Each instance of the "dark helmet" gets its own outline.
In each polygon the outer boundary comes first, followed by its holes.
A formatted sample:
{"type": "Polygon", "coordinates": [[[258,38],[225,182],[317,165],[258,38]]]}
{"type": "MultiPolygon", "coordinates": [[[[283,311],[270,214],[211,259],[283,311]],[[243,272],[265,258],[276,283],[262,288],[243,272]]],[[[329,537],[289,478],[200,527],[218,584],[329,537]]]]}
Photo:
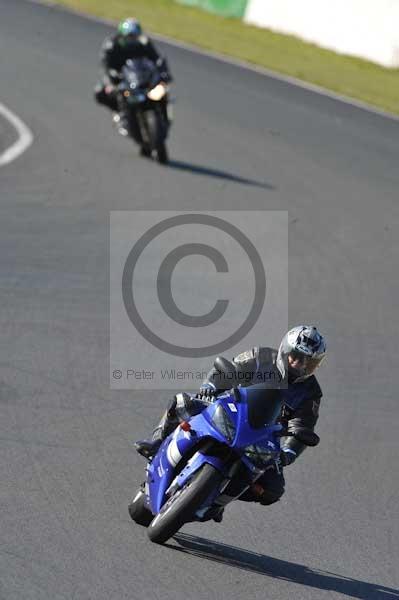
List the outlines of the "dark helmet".
{"type": "Polygon", "coordinates": [[[279,369],[283,376],[287,375],[289,384],[305,380],[308,377],[313,374],[324,358],[326,353],[326,344],[324,339],[315,326],[311,325],[301,325],[292,329],[286,334],[282,340],[279,348],[276,362],[279,369]]]}
{"type": "Polygon", "coordinates": [[[126,37],[138,38],[142,33],[142,29],[140,24],[138,20],[134,18],[128,18],[123,20],[119,23],[118,30],[119,35],[126,37]]]}

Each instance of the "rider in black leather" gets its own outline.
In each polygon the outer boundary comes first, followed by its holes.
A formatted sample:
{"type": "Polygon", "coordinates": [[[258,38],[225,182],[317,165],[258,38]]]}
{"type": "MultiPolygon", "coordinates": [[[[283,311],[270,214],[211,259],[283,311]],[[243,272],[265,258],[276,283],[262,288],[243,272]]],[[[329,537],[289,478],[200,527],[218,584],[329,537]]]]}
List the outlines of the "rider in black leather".
{"type": "Polygon", "coordinates": [[[105,71],[103,79],[96,85],[95,92],[95,97],[98,103],[105,105],[115,112],[118,110],[115,86],[119,80],[118,75],[128,59],[147,58],[154,62],[160,68],[162,80],[168,83],[172,78],[167,63],[166,59],[160,56],[151,40],[147,36],[143,34],[140,23],[136,19],[130,18],[122,21],[119,25],[116,35],[106,38],[102,46],[101,55],[101,61],[105,71]]]}
{"type": "MultiPolygon", "coordinates": [[[[267,389],[278,389],[282,397],[283,408],[279,420],[289,434],[300,428],[307,428],[313,431],[319,416],[319,409],[322,391],[313,373],[324,357],[326,350],[325,341],[314,326],[302,325],[291,330],[284,336],[278,351],[268,347],[256,347],[237,356],[233,361],[237,371],[237,381],[243,386],[264,382],[267,389]]],[[[136,449],[145,456],[149,457],[155,455],[161,443],[176,427],[182,421],[188,419],[205,409],[221,389],[220,374],[214,367],[209,373],[200,390],[199,397],[195,398],[185,393],[177,394],[171,401],[158,426],[154,431],[152,441],[136,442],[136,449]]],[[[266,505],[272,504],[280,499],[284,492],[285,484],[283,468],[293,463],[306,447],[291,435],[281,438],[281,447],[280,460],[263,474],[254,485],[242,494],[239,499],[245,501],[256,501],[266,505]]]]}

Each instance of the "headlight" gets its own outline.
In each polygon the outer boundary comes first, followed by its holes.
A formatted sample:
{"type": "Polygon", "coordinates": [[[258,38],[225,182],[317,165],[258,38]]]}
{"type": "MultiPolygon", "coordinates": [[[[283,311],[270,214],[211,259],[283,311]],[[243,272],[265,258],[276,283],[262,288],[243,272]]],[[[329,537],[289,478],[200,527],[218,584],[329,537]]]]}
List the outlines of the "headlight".
{"type": "Polygon", "coordinates": [[[167,91],[167,87],[164,83],[160,83],[157,85],[151,90],[147,94],[149,99],[155,101],[159,101],[166,95],[167,91]]]}
{"type": "Polygon", "coordinates": [[[247,458],[257,467],[262,468],[273,456],[272,452],[266,448],[256,445],[251,445],[246,447],[244,453],[247,458]]]}
{"type": "Polygon", "coordinates": [[[215,426],[230,443],[233,441],[235,434],[235,426],[231,419],[227,413],[224,409],[222,405],[218,405],[212,417],[212,421],[215,426]]]}

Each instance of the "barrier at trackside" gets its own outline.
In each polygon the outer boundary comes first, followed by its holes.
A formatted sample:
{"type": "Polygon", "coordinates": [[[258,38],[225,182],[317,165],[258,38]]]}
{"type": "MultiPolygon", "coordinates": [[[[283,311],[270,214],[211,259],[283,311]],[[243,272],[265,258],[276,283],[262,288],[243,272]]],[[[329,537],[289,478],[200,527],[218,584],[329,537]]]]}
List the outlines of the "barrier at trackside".
{"type": "Polygon", "coordinates": [[[246,8],[244,20],[248,23],[268,28],[279,32],[297,35],[303,39],[342,53],[353,55],[391,67],[399,67],[399,0],[329,0],[249,0],[246,8]]]}
{"type": "Polygon", "coordinates": [[[305,40],[338,52],[360,57],[388,67],[399,67],[399,0],[325,0],[175,0],[179,3],[198,7],[221,15],[243,19],[246,23],[270,29],[278,32],[295,35],[305,40]]]}
{"type": "Polygon", "coordinates": [[[208,11],[213,12],[222,16],[243,18],[248,2],[248,0],[176,0],[181,4],[198,7],[208,11]]]}

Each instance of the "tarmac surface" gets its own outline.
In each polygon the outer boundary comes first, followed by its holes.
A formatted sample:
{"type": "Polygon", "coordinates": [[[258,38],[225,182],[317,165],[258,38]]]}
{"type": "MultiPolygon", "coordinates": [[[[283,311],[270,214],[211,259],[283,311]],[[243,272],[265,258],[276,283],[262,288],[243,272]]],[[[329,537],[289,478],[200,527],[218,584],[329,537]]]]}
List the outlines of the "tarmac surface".
{"type": "MultiPolygon", "coordinates": [[[[314,600],[340,599],[387,600],[399,597],[398,465],[397,404],[398,325],[399,123],[292,85],[167,44],[159,45],[170,61],[176,81],[176,119],[170,139],[171,166],[165,168],[139,157],[132,144],[114,133],[109,115],[92,100],[100,44],[111,28],[74,15],[21,0],[0,0],[0,101],[14,111],[35,134],[33,145],[19,158],[0,170],[1,373],[0,388],[0,505],[1,509],[0,598],[7,600],[221,599],[314,600]],[[168,398],[145,392],[113,391],[109,389],[109,210],[289,210],[289,322],[316,322],[327,337],[330,355],[319,376],[325,394],[317,430],[322,440],[318,449],[309,449],[287,473],[286,495],[270,508],[236,502],[229,507],[222,522],[189,525],[165,548],[150,543],[144,530],[130,521],[126,505],[143,476],[143,460],[133,452],[131,442],[149,433],[168,398]]],[[[254,344],[267,344],[267,331],[254,331],[254,344]]]]}

